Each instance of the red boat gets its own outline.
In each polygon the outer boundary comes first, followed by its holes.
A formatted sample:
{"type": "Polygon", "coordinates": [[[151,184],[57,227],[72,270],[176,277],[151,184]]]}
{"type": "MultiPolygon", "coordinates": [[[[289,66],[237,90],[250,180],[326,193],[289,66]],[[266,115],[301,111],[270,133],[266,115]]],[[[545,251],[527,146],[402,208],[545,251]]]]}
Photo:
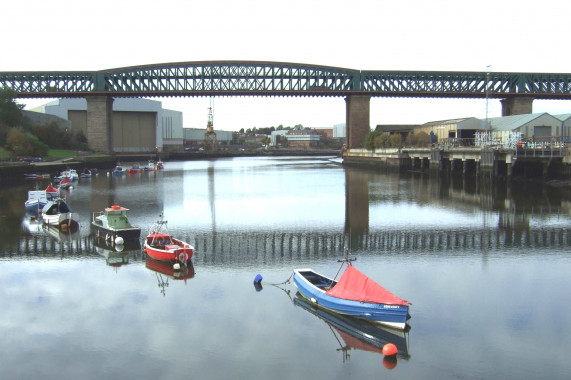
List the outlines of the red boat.
{"type": "Polygon", "coordinates": [[[53,186],[51,184],[47,186],[45,190],[48,196],[48,198],[50,198],[52,199],[57,197],[59,193],[58,189],[57,189],[53,186]]]}
{"type": "Polygon", "coordinates": [[[134,164],[126,171],[130,174],[136,174],[140,173],[141,169],[139,164],[134,164]]]}
{"type": "Polygon", "coordinates": [[[163,220],[161,213],[161,219],[154,224],[145,240],[145,247],[144,249],[147,255],[156,260],[171,262],[179,262],[184,264],[192,258],[194,251],[194,247],[191,245],[173,237],[169,232],[167,228],[167,221],[163,220]]]}
{"type": "Polygon", "coordinates": [[[59,184],[59,188],[64,189],[68,189],[72,184],[72,180],[68,177],[64,177],[60,182],[59,184]]]}

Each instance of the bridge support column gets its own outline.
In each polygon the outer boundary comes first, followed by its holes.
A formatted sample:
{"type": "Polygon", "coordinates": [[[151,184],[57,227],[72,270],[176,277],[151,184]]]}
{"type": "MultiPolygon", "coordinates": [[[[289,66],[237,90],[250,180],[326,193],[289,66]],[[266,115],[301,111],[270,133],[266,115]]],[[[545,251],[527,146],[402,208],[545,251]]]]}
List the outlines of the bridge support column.
{"type": "Polygon", "coordinates": [[[345,99],[346,103],[346,125],[347,147],[349,149],[356,148],[362,148],[363,142],[366,136],[370,131],[370,96],[366,95],[350,95],[345,99]]]}
{"type": "Polygon", "coordinates": [[[529,97],[512,97],[501,100],[502,106],[502,116],[507,116],[524,114],[528,114],[532,113],[532,104],[534,99],[529,97]]]}
{"type": "Polygon", "coordinates": [[[87,132],[87,138],[88,148],[93,151],[113,154],[112,129],[113,98],[109,96],[86,96],[87,106],[87,118],[86,122],[87,132]]]}

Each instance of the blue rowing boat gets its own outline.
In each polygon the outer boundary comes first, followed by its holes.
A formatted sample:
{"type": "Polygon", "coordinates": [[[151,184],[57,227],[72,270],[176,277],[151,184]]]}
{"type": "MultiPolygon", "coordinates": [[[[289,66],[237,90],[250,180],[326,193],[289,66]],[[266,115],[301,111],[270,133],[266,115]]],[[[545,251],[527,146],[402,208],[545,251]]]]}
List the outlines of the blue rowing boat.
{"type": "Polygon", "coordinates": [[[294,269],[293,280],[300,293],[313,304],[326,310],[344,315],[360,318],[373,322],[399,329],[405,329],[409,318],[409,302],[396,296],[350,265],[346,269],[338,281],[322,275],[310,269],[294,269]]]}

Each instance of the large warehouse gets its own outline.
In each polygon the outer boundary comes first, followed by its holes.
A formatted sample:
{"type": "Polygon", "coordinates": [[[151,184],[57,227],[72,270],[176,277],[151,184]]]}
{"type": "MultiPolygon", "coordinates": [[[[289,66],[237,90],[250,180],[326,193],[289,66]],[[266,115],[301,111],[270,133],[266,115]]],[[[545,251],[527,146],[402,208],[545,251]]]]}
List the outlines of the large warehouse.
{"type": "MultiPolygon", "coordinates": [[[[164,109],[161,102],[147,99],[133,98],[116,98],[113,103],[113,150],[117,153],[128,153],[155,152],[157,147],[162,150],[183,150],[183,116],[182,112],[164,109]]],[[[70,121],[72,130],[75,134],[80,130],[87,136],[87,101],[83,98],[73,98],[71,99],[59,99],[30,110],[56,116],[70,121]]]]}

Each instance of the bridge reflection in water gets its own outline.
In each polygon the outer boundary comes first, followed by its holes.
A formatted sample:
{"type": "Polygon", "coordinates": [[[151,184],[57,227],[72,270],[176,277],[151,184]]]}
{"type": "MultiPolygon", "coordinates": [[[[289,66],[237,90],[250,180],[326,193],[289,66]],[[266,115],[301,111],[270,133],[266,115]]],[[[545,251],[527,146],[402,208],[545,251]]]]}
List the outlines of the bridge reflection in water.
{"type": "MultiPolygon", "coordinates": [[[[386,181],[386,177],[367,170],[345,170],[345,224],[337,229],[320,227],[297,229],[257,231],[248,228],[242,231],[222,229],[217,225],[214,196],[214,168],[208,167],[209,200],[212,224],[209,229],[198,231],[188,230],[176,231],[177,236],[194,245],[197,250],[192,262],[203,265],[245,265],[255,263],[278,265],[293,262],[341,258],[348,247],[355,253],[367,255],[435,253],[472,255],[500,249],[518,255],[525,249],[571,247],[571,228],[566,222],[571,214],[571,204],[564,200],[547,201],[542,198],[533,198],[533,201],[516,199],[503,193],[499,194],[491,183],[480,181],[472,184],[463,177],[459,180],[424,176],[413,177],[404,182],[396,180],[386,181]],[[397,204],[411,197],[419,200],[419,204],[428,204],[482,218],[482,223],[474,226],[447,225],[439,227],[438,220],[423,227],[411,225],[400,229],[392,224],[394,215],[379,215],[379,204],[397,204]]],[[[72,236],[33,233],[24,235],[16,242],[0,247],[0,258],[27,259],[70,259],[102,256],[101,249],[90,236],[72,236]]],[[[89,204],[90,212],[101,209],[114,201],[107,191],[94,192],[89,204]]],[[[127,251],[131,262],[145,259],[141,247],[127,251]]],[[[151,199],[148,204],[158,203],[157,214],[164,205],[151,199]]],[[[535,193],[526,183],[530,195],[535,193]]],[[[104,190],[108,184],[102,183],[104,190]]]]}
{"type": "MultiPolygon", "coordinates": [[[[470,229],[450,231],[432,230],[402,231],[374,231],[352,238],[351,245],[354,251],[363,250],[377,254],[391,253],[406,254],[424,251],[454,254],[460,252],[484,252],[497,249],[514,249],[514,254],[520,255],[518,248],[536,248],[567,247],[571,246],[571,229],[561,227],[520,230],[508,229],[470,229]]],[[[339,259],[349,243],[344,232],[277,232],[218,233],[212,234],[208,233],[192,234],[191,232],[183,233],[182,239],[194,244],[196,251],[193,261],[206,265],[212,264],[257,263],[276,264],[294,261],[330,258],[339,259]]],[[[2,258],[27,259],[49,259],[101,257],[100,248],[96,246],[90,236],[85,236],[76,240],[60,241],[46,234],[26,236],[21,239],[19,244],[4,247],[0,253],[2,258]]],[[[132,261],[145,259],[142,250],[127,251],[132,261]]]]}

